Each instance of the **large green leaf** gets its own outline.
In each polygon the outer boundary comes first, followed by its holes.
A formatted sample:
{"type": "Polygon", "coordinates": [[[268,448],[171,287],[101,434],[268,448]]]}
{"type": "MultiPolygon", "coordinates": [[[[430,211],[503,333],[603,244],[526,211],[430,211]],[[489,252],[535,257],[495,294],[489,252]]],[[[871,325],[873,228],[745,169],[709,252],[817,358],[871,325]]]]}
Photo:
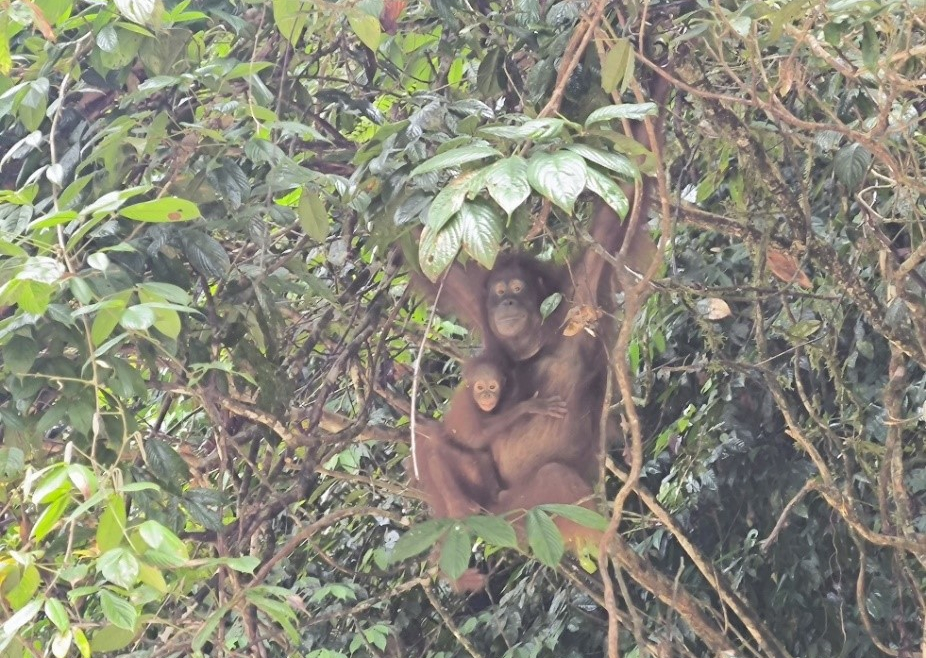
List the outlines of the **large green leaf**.
{"type": "Polygon", "coordinates": [[[227,273],[231,265],[228,254],[223,246],[213,237],[194,229],[183,232],[183,246],[186,254],[194,268],[206,277],[215,278],[221,278],[227,273]]]}
{"type": "Polygon", "coordinates": [[[109,622],[122,629],[131,631],[135,629],[138,621],[138,612],[134,605],[127,600],[103,588],[99,594],[101,606],[104,616],[109,622]]]}
{"type": "Polygon", "coordinates": [[[164,11],[164,8],[161,0],[114,0],[115,5],[121,14],[130,20],[143,25],[159,25],[164,11]]]}
{"type": "Polygon", "coordinates": [[[397,541],[391,555],[391,562],[397,562],[402,561],[431,548],[444,533],[451,522],[447,520],[439,520],[435,519],[414,526],[397,541]]]}
{"type": "Polygon", "coordinates": [[[515,532],[510,523],[503,518],[496,516],[492,516],[479,515],[467,518],[465,522],[468,527],[472,530],[487,543],[495,546],[513,548],[517,548],[517,540],[515,532]]]}
{"type": "Polygon", "coordinates": [[[126,329],[137,331],[145,331],[151,327],[158,320],[154,310],[145,305],[139,304],[126,308],[122,314],[119,321],[122,326],[126,329]]]}
{"type": "Polygon", "coordinates": [[[601,66],[601,86],[604,91],[609,94],[614,91],[620,86],[620,91],[625,90],[633,75],[633,67],[634,63],[633,50],[629,40],[625,38],[615,39],[601,66]]]}
{"type": "Polygon", "coordinates": [[[577,199],[586,186],[586,166],[583,158],[571,151],[559,151],[551,154],[543,153],[534,154],[527,163],[527,178],[532,187],[555,204],[571,214],[577,199]]]}
{"type": "Polygon", "coordinates": [[[526,521],[527,537],[529,545],[533,554],[540,562],[549,567],[555,567],[562,558],[565,548],[562,536],[552,519],[542,510],[536,508],[528,511],[526,521]]]}
{"type": "Polygon", "coordinates": [[[613,105],[600,108],[591,113],[585,122],[586,127],[605,121],[620,119],[642,119],[650,115],[654,115],[657,110],[656,104],[651,102],[632,104],[613,105]]]}
{"type": "Polygon", "coordinates": [[[626,217],[629,210],[629,200],[619,185],[611,179],[593,168],[589,167],[587,171],[587,185],[588,189],[596,194],[616,212],[621,218],[626,217]]]}
{"type": "Polygon", "coordinates": [[[42,608],[43,604],[43,599],[38,599],[31,601],[11,615],[5,620],[0,628],[0,651],[4,651],[8,645],[15,639],[17,632],[31,622],[42,608]]]}
{"type": "Polygon", "coordinates": [[[139,572],[139,562],[130,550],[124,547],[117,547],[108,551],[99,557],[97,561],[97,568],[106,580],[127,589],[132,589],[138,580],[139,572]]]}
{"type": "Polygon", "coordinates": [[[90,640],[90,648],[95,652],[102,653],[118,651],[126,647],[133,642],[138,632],[132,629],[128,629],[122,628],[116,625],[105,625],[92,633],[90,640]]]}
{"type": "Polygon", "coordinates": [[[272,5],[274,23],[279,31],[292,45],[296,45],[301,37],[306,25],[308,15],[305,10],[305,0],[273,0],[272,5]]]}
{"type": "Polygon", "coordinates": [[[574,522],[587,527],[598,530],[605,530],[608,525],[608,520],[603,516],[597,512],[578,505],[556,504],[546,504],[539,507],[547,512],[561,516],[574,522]]]}
{"type": "Polygon", "coordinates": [[[174,222],[189,221],[200,217],[201,213],[197,205],[184,199],[176,197],[165,197],[121,208],[119,212],[123,216],[129,219],[145,222],[174,222]]]}
{"type": "Polygon", "coordinates": [[[348,22],[351,28],[361,41],[365,45],[371,50],[375,52],[381,44],[383,35],[378,17],[359,12],[350,12],[348,15],[348,22]]]}
{"type": "Polygon", "coordinates": [[[527,162],[518,155],[498,161],[487,177],[487,187],[490,195],[509,215],[529,198],[531,189],[527,179],[527,162]]]}
{"type": "Polygon", "coordinates": [[[610,170],[620,175],[627,180],[633,180],[640,177],[638,169],[627,157],[621,154],[608,152],[582,144],[570,144],[564,148],[579,155],[588,161],[610,170]]]}
{"type": "Polygon", "coordinates": [[[464,250],[486,269],[491,269],[499,252],[503,228],[503,220],[492,206],[486,203],[477,201],[465,204],[459,214],[459,223],[462,235],[462,244],[464,250]]]}
{"type": "Polygon", "coordinates": [[[839,149],[834,158],[834,168],[837,177],[846,187],[853,191],[860,186],[871,163],[872,157],[870,152],[857,143],[851,143],[839,149]]]}
{"type": "Polygon", "coordinates": [[[433,231],[440,231],[455,213],[461,209],[469,192],[469,183],[472,175],[464,174],[453,179],[438,193],[429,206],[427,214],[427,227],[433,231]]]}
{"type": "Polygon", "coordinates": [[[308,188],[303,188],[297,208],[297,215],[303,229],[308,236],[317,242],[323,242],[328,236],[330,224],[330,216],[321,195],[315,190],[308,188]]]}
{"type": "Polygon", "coordinates": [[[473,144],[441,153],[423,162],[413,169],[410,175],[415,176],[452,167],[456,167],[471,162],[491,157],[497,157],[502,154],[494,148],[483,144],[473,144]]]}
{"type": "Polygon", "coordinates": [[[566,124],[563,119],[555,118],[541,118],[527,121],[521,125],[511,126],[487,126],[480,129],[478,134],[482,134],[512,140],[531,140],[537,142],[542,142],[550,140],[561,134],[566,124]]]}
{"type": "Polygon", "coordinates": [[[423,273],[434,282],[447,269],[454,260],[462,247],[463,234],[461,221],[459,216],[455,216],[450,222],[439,231],[435,231],[426,226],[422,232],[419,248],[419,263],[423,273]]]}
{"type": "Polygon", "coordinates": [[[441,547],[439,565],[442,571],[453,579],[457,579],[465,572],[468,567],[472,549],[472,539],[466,527],[461,523],[455,523],[449,530],[441,547]]]}
{"type": "Polygon", "coordinates": [[[189,560],[189,555],[186,547],[176,534],[157,521],[151,520],[147,520],[141,524],[138,528],[139,535],[148,546],[159,551],[173,554],[182,560],[189,560]]]}

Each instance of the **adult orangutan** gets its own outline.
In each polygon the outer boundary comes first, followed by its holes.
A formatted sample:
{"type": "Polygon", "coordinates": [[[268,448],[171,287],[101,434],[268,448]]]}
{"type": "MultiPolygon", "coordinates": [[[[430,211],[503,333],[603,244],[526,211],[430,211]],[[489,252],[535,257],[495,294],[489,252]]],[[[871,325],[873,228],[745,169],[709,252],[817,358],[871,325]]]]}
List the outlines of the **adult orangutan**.
{"type": "MultiPolygon", "coordinates": [[[[614,343],[614,325],[610,319],[616,292],[613,268],[605,254],[618,254],[624,241],[627,226],[608,205],[599,199],[594,209],[589,233],[596,244],[585,248],[566,267],[554,267],[526,254],[501,255],[490,272],[472,263],[465,265],[455,262],[444,276],[438,305],[481,334],[487,352],[503,354],[507,360],[505,378],[516,386],[521,400],[534,398],[559,401],[563,414],[523,414],[503,432],[473,432],[466,437],[453,438],[454,443],[490,452],[501,488],[489,511],[502,513],[546,503],[578,503],[591,496],[599,469],[603,404],[611,358],[607,348],[614,343]],[[570,315],[598,317],[598,308],[605,311],[594,331],[563,332],[570,315]],[[542,317],[541,303],[556,292],[564,299],[548,318],[542,317]]],[[[634,230],[627,251],[627,262],[640,272],[655,258],[655,246],[644,230],[634,230]]],[[[637,200],[643,218],[649,201],[648,185],[643,185],[644,194],[637,200]]],[[[421,282],[426,292],[436,297],[436,285],[421,282]]]]}

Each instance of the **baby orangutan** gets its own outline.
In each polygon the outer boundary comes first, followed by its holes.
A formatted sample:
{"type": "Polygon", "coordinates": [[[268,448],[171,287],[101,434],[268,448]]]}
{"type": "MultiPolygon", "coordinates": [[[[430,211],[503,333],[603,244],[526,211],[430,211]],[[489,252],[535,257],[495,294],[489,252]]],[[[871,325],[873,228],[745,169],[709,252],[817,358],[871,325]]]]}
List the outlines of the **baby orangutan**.
{"type": "MultiPolygon", "coordinates": [[[[565,402],[557,396],[523,398],[525,393],[522,386],[506,375],[509,364],[501,354],[486,352],[465,362],[463,369],[463,384],[455,393],[443,423],[451,439],[460,447],[472,451],[491,450],[498,441],[502,441],[526,421],[528,416],[543,416],[560,420],[568,414],[565,402]]],[[[492,478],[499,484],[487,507],[489,512],[503,514],[515,510],[528,509],[544,503],[557,503],[590,505],[591,489],[578,474],[557,462],[540,467],[544,474],[528,486],[511,489],[511,483],[504,481],[495,468],[494,460],[489,459],[493,466],[492,478]]],[[[571,550],[581,553],[598,544],[602,533],[558,517],[556,523],[571,550]]],[[[519,514],[514,517],[520,540],[524,540],[523,516],[519,514]]]]}
{"type": "Polygon", "coordinates": [[[497,439],[507,435],[526,416],[537,415],[560,419],[566,415],[566,406],[558,396],[524,398],[525,391],[506,375],[507,360],[500,354],[484,353],[467,361],[463,368],[463,383],[454,394],[443,422],[453,441],[470,449],[489,450],[497,439]]]}

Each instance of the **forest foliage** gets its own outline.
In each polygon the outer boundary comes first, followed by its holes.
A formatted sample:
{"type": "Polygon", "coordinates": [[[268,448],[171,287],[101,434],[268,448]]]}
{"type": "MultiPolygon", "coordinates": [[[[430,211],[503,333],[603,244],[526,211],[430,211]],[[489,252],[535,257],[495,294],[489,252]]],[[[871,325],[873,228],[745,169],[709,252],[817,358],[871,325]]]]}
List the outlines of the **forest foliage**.
{"type": "Polygon", "coordinates": [[[926,656],[926,131],[926,7],[921,0],[606,2],[602,0],[401,0],[317,1],[0,0],[0,651],[0,656],[537,656],[926,656]],[[633,388],[614,385],[612,415],[627,440],[611,442],[599,512],[619,525],[608,565],[565,557],[557,533],[540,535],[526,556],[512,548],[510,525],[487,515],[458,524],[434,522],[406,479],[410,412],[438,418],[479,338],[415,297],[407,285],[410,266],[436,278],[457,257],[490,266],[501,251],[519,247],[558,261],[586,245],[591,192],[624,215],[630,207],[620,185],[644,181],[655,188],[647,228],[660,242],[660,264],[634,283],[651,294],[642,304],[627,304],[613,367],[633,388]],[[490,574],[488,592],[467,599],[448,589],[426,551],[443,537],[439,568],[457,574],[473,560],[490,574]],[[669,82],[664,141],[650,154],[626,130],[659,112],[649,92],[658,78],[669,82]]]}

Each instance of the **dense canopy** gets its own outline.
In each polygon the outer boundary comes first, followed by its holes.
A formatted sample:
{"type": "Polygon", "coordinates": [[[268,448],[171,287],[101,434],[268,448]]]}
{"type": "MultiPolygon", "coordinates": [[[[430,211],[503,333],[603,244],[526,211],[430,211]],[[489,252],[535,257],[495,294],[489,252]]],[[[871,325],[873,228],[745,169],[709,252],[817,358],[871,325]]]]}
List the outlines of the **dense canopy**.
{"type": "Polygon", "coordinates": [[[616,656],[926,657],[926,32],[923,1],[608,2],[604,0],[114,1],[8,0],[0,9],[0,656],[511,656],[616,656]],[[439,419],[480,336],[411,291],[410,270],[437,279],[456,258],[491,267],[499,253],[519,248],[558,263],[589,245],[588,220],[594,195],[626,215],[633,184],[654,190],[642,218],[659,246],[658,260],[635,275],[622,268],[610,394],[611,436],[597,511],[558,510],[617,530],[601,555],[567,556],[547,510],[535,512],[528,550],[515,550],[511,525],[493,516],[436,521],[408,482],[409,416],[439,419]],[[487,591],[466,598],[446,586],[471,561],[489,574],[487,591]],[[658,139],[651,153],[628,136],[635,125],[658,139]]]}

